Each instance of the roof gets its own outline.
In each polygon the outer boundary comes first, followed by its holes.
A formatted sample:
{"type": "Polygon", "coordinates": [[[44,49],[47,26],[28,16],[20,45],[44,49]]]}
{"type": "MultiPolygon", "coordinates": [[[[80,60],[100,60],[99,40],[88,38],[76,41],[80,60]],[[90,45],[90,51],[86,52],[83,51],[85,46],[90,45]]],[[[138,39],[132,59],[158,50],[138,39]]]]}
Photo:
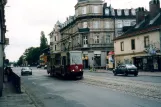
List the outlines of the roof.
{"type": "Polygon", "coordinates": [[[122,35],[118,37],[117,37],[113,40],[116,40],[130,37],[135,36],[137,35],[146,33],[158,30],[161,28],[161,12],[159,13],[152,19],[151,20],[149,15],[146,16],[144,20],[137,24],[132,27],[128,30],[122,35]]]}

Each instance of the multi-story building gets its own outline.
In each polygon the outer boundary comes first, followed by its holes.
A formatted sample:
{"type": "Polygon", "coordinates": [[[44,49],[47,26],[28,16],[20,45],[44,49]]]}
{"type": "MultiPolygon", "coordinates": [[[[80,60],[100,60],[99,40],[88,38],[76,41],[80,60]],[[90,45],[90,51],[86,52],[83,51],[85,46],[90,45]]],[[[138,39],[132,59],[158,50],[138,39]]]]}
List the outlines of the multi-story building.
{"type": "Polygon", "coordinates": [[[109,52],[114,50],[113,42],[113,38],[116,36],[120,35],[121,30],[124,25],[126,26],[130,26],[131,22],[135,21],[135,11],[132,9],[114,9],[110,6],[109,6],[101,0],[78,0],[77,4],[75,6],[75,15],[73,16],[68,17],[66,21],[62,24],[61,23],[60,35],[61,33],[61,38],[59,42],[61,47],[61,51],[68,50],[82,50],[83,54],[82,59],[84,64],[84,68],[87,68],[94,65],[101,67],[99,66],[105,67],[107,63],[107,59],[106,59],[109,52]]]}
{"type": "Polygon", "coordinates": [[[50,38],[50,52],[52,53],[61,51],[61,45],[59,41],[60,41],[61,37],[60,32],[59,33],[61,26],[61,24],[58,20],[54,27],[51,33],[49,34],[50,38]]]}
{"type": "Polygon", "coordinates": [[[4,52],[5,38],[6,29],[5,20],[5,10],[4,9],[7,2],[7,0],[0,0],[0,98],[2,96],[3,82],[3,73],[4,67],[3,69],[4,65],[4,52]]]}
{"type": "Polygon", "coordinates": [[[161,71],[161,27],[161,22],[160,1],[158,0],[151,0],[149,4],[150,10],[149,8],[149,12],[147,12],[143,9],[145,8],[138,8],[136,12],[136,25],[134,26],[122,35],[114,39],[115,59],[115,61],[116,65],[121,63],[123,64],[127,63],[131,63],[135,64],[138,68],[138,69],[146,71],[161,71]]]}

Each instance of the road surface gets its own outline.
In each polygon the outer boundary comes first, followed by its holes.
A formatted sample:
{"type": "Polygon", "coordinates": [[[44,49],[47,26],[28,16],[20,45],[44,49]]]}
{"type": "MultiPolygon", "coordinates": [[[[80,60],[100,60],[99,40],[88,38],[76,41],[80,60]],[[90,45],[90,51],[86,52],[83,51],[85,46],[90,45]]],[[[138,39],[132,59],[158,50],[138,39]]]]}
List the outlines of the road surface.
{"type": "MultiPolygon", "coordinates": [[[[161,93],[158,88],[159,87],[160,89],[161,85],[159,82],[160,78],[154,79],[156,77],[131,77],[126,78],[122,76],[118,77],[119,76],[115,77],[110,74],[106,76],[100,76],[104,74],[101,74],[101,75],[89,73],[85,73],[84,79],[82,80],[64,80],[57,78],[48,76],[46,72],[46,70],[34,68],[32,68],[33,70],[33,75],[31,76],[23,76],[22,79],[22,85],[27,91],[35,102],[36,103],[41,107],[160,107],[161,104],[160,97],[156,96],[161,93]],[[140,95],[139,91],[143,91],[144,89],[142,86],[146,86],[145,91],[147,87],[152,89],[151,90],[153,90],[150,94],[150,95],[145,93],[140,95]],[[136,85],[140,89],[136,89],[132,87],[127,87],[129,82],[130,83],[135,84],[140,82],[141,86],[136,85]],[[153,88],[153,84],[151,85],[149,78],[153,81],[157,88],[158,89],[153,89],[153,88]],[[156,94],[154,93],[159,93],[154,97],[153,99],[153,94],[156,94]],[[108,81],[108,85],[102,83],[106,83],[106,81],[108,81]],[[121,83],[122,84],[121,86],[117,85],[121,83]],[[152,95],[152,98],[147,97],[152,95]],[[137,95],[133,95],[134,92],[137,95]],[[131,89],[131,92],[130,90],[126,89],[131,89]],[[146,84],[148,83],[148,86],[147,85],[146,84]],[[130,79],[133,78],[135,79],[130,79]],[[112,86],[111,84],[112,81],[112,86]],[[124,89],[125,91],[122,90],[124,89]],[[156,92],[153,91],[155,90],[156,92]]],[[[13,68],[14,72],[15,72],[20,75],[20,68],[13,68]]]]}

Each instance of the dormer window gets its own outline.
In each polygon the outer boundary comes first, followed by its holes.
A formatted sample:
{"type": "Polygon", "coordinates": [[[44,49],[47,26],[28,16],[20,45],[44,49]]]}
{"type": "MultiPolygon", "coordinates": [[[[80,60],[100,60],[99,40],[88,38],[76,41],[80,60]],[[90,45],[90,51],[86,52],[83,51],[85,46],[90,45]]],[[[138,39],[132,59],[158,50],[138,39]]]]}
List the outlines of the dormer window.
{"type": "Polygon", "coordinates": [[[120,16],[122,15],[121,10],[122,9],[118,9],[117,11],[117,15],[120,16]]]}
{"type": "Polygon", "coordinates": [[[109,15],[110,12],[108,7],[107,9],[106,7],[105,11],[105,15],[109,15]]]}
{"type": "Polygon", "coordinates": [[[129,14],[129,10],[127,9],[125,10],[124,11],[125,15],[128,16],[129,14]]]}
{"type": "Polygon", "coordinates": [[[136,15],[136,13],[135,9],[132,9],[131,11],[132,15],[136,15]]]}
{"type": "Polygon", "coordinates": [[[115,10],[113,9],[111,9],[111,12],[112,16],[115,16],[115,10]]]}

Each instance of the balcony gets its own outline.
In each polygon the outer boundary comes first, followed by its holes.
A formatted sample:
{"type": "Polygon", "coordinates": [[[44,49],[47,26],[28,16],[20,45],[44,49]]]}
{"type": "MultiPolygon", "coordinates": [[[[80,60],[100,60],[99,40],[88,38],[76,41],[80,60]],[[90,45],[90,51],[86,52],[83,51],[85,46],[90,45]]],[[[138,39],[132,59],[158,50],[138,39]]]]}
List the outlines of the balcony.
{"type": "Polygon", "coordinates": [[[94,47],[109,47],[113,48],[114,46],[112,43],[110,44],[91,44],[87,45],[91,48],[94,47]]]}
{"type": "Polygon", "coordinates": [[[114,28],[91,28],[90,31],[100,31],[98,32],[103,31],[114,31],[114,28]]]}
{"type": "Polygon", "coordinates": [[[89,33],[90,29],[88,28],[80,28],[78,29],[79,33],[89,33]]]}

